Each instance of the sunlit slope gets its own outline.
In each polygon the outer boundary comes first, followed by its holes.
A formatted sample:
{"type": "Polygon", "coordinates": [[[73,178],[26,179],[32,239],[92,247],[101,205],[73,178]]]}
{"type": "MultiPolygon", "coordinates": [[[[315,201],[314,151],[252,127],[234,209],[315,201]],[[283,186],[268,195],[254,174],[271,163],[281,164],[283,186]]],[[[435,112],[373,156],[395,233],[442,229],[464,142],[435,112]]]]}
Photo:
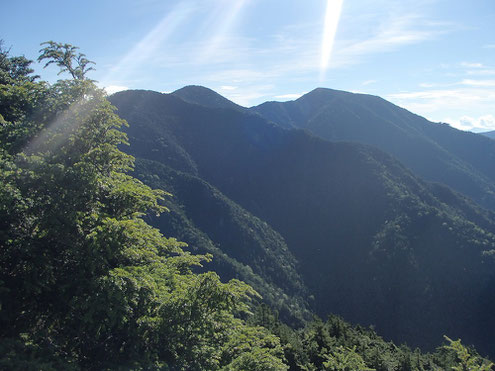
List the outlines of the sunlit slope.
{"type": "MultiPolygon", "coordinates": [[[[359,144],[329,142],[299,130],[286,130],[257,116],[228,109],[211,108],[187,103],[174,96],[144,91],[127,91],[111,96],[111,102],[118,107],[118,113],[129,122],[130,152],[139,158],[157,161],[201,179],[275,229],[285,240],[291,252],[299,262],[299,271],[315,298],[313,307],[321,316],[331,312],[342,314],[346,319],[366,325],[373,324],[387,337],[415,345],[430,346],[438,344],[444,334],[475,344],[481,352],[487,352],[494,347],[492,336],[495,326],[492,314],[495,309],[493,273],[495,269],[492,258],[482,253],[495,248],[495,216],[445,187],[423,182],[391,156],[375,148],[359,144]]],[[[204,213],[216,218],[206,207],[204,213]]]]}
{"type": "Polygon", "coordinates": [[[294,101],[286,102],[267,102],[251,109],[267,119],[286,127],[303,128],[325,139],[336,141],[350,141],[373,145],[395,156],[405,165],[425,179],[443,183],[472,198],[485,207],[495,210],[495,142],[476,134],[461,131],[444,124],[432,123],[425,119],[376,96],[319,88],[294,101]]]}

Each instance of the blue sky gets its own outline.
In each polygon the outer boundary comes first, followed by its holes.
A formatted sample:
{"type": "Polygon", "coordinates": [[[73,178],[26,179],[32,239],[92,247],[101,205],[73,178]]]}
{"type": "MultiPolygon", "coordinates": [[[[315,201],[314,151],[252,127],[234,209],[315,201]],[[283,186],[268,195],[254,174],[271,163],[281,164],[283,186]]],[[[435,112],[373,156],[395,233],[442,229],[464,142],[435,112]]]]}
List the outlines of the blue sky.
{"type": "MultiPolygon", "coordinates": [[[[3,16],[0,26],[0,36],[14,55],[23,54],[35,60],[42,41],[52,40],[77,45],[96,65],[97,70],[89,76],[111,91],[130,88],[169,92],[190,84],[207,86],[239,104],[249,106],[269,100],[291,100],[319,86],[378,95],[429,119],[448,123],[464,130],[480,131],[495,130],[495,0],[293,0],[132,0],[38,1],[5,2],[1,7],[3,16]]],[[[37,72],[50,81],[56,81],[56,67],[44,70],[38,65],[37,72]]]]}

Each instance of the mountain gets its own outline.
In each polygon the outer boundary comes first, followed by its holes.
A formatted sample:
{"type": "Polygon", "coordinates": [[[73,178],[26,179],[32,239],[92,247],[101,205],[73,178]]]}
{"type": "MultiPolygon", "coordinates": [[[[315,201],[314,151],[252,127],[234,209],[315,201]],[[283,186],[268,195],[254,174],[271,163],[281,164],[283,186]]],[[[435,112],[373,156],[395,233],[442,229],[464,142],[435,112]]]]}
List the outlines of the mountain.
{"type": "Polygon", "coordinates": [[[207,107],[222,108],[228,108],[243,112],[247,112],[248,110],[242,106],[238,105],[212,90],[208,88],[201,86],[194,85],[190,85],[177,90],[172,93],[172,95],[176,96],[187,102],[202,105],[207,107]]]}
{"type": "Polygon", "coordinates": [[[495,139],[495,131],[491,131],[487,132],[481,133],[480,134],[492,139],[495,139]]]}
{"type": "MultiPolygon", "coordinates": [[[[347,320],[365,325],[373,325],[389,339],[430,348],[438,344],[444,334],[475,344],[483,353],[494,350],[495,268],[492,256],[495,249],[495,214],[480,208],[470,200],[443,185],[423,182],[393,157],[376,148],[356,143],[329,142],[302,130],[287,130],[256,115],[227,108],[214,108],[186,102],[175,96],[146,91],[127,91],[115,94],[109,99],[118,109],[118,114],[129,122],[129,152],[147,165],[137,175],[147,182],[154,177],[168,189],[177,174],[198,186],[184,193],[181,186],[174,186],[178,205],[185,205],[185,213],[193,226],[213,241],[218,240],[223,253],[248,266],[267,282],[274,282],[289,296],[294,295],[293,288],[284,285],[276,278],[280,273],[266,273],[267,269],[280,270],[285,265],[295,267],[314,300],[310,302],[310,308],[322,316],[332,313],[343,315],[347,320]],[[223,228],[221,222],[229,213],[221,212],[212,200],[213,194],[225,204],[237,205],[251,215],[259,226],[265,223],[284,240],[290,253],[283,256],[275,251],[285,251],[281,242],[269,254],[267,249],[250,243],[243,244],[243,249],[253,249],[253,255],[227,250],[243,239],[222,237],[232,228],[223,228]],[[188,205],[206,205],[189,216],[188,205]],[[274,266],[275,256],[280,256],[280,263],[274,266]],[[164,168],[174,169],[166,177],[164,168]]],[[[193,245],[185,233],[181,238],[193,245]]],[[[263,238],[267,235],[262,233],[252,239],[263,238]]]]}
{"type": "Polygon", "coordinates": [[[457,191],[469,196],[483,206],[495,210],[495,142],[476,134],[457,130],[445,124],[433,123],[379,97],[328,89],[318,88],[294,101],[284,102],[267,102],[250,109],[271,121],[285,127],[305,129],[327,140],[357,142],[372,145],[396,157],[414,172],[426,180],[444,183],[457,191]]]}
{"type": "Polygon", "coordinates": [[[297,269],[297,262],[288,249],[284,239],[265,222],[260,220],[226,197],[219,191],[198,177],[175,170],[159,162],[141,159],[137,159],[135,172],[137,176],[156,189],[163,189],[173,194],[167,199],[168,213],[164,213],[157,217],[152,217],[150,223],[159,228],[163,234],[185,241],[190,245],[193,252],[197,254],[211,254],[215,258],[206,268],[220,273],[224,280],[239,279],[255,287],[269,305],[280,313],[281,317],[296,326],[311,317],[307,306],[308,292],[297,269]]]}

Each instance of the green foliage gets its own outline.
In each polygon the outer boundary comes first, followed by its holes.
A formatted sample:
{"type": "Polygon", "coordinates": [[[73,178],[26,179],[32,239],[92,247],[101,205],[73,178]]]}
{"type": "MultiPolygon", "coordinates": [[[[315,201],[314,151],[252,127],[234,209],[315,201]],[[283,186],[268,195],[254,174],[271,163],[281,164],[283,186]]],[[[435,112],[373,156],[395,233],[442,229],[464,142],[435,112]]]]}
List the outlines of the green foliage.
{"type": "Polygon", "coordinates": [[[137,159],[135,175],[150,187],[169,190],[174,195],[166,201],[171,212],[162,214],[157,218],[150,218],[150,223],[167,235],[174,235],[194,247],[196,253],[208,253],[213,255],[213,261],[206,267],[218,273],[222,279],[238,278],[248,283],[262,295],[264,301],[279,312],[281,317],[288,322],[301,325],[304,320],[311,318],[307,306],[307,289],[296,269],[296,261],[289,251],[282,237],[266,223],[260,220],[233,202],[212,186],[197,177],[176,171],[158,162],[137,159]]]}
{"type": "Polygon", "coordinates": [[[333,370],[419,371],[432,370],[437,371],[453,369],[466,370],[470,368],[462,368],[466,360],[477,367],[481,365],[490,371],[492,363],[481,357],[473,350],[469,351],[457,342],[439,347],[435,353],[424,353],[417,349],[413,350],[404,345],[398,346],[385,340],[376,334],[374,330],[364,328],[360,326],[353,326],[336,316],[330,316],[325,323],[317,318],[299,330],[295,330],[280,322],[277,318],[276,313],[272,312],[269,307],[262,305],[255,312],[254,316],[250,319],[250,323],[263,326],[279,337],[285,356],[291,370],[299,370],[312,371],[328,369],[333,370]],[[458,351],[463,347],[462,354],[458,351]]]}
{"type": "Polygon", "coordinates": [[[2,105],[2,120],[0,163],[0,334],[1,366],[10,369],[143,369],[212,370],[228,367],[235,369],[259,360],[260,367],[273,364],[273,369],[284,369],[278,338],[259,328],[250,329],[240,317],[248,312],[248,303],[257,293],[249,286],[235,279],[223,284],[215,273],[194,274],[192,268],[212,259],[209,255],[192,255],[184,250],[185,244],[164,236],[145,222],[143,216],[167,210],[161,203],[167,192],[152,189],[126,173],[133,169],[134,159],[117,148],[126,142],[126,136],[119,129],[127,124],[115,114],[104,93],[85,77],[88,61],[70,45],[49,42],[41,57],[69,72],[75,79],[54,84],[36,83],[18,71],[22,69],[7,54],[4,72],[11,79],[0,85],[0,92],[15,102],[2,105]],[[247,335],[253,346],[231,350],[229,345],[241,343],[247,335]],[[20,86],[23,94],[9,94],[15,86],[20,86]]]}
{"type": "Polygon", "coordinates": [[[365,363],[363,359],[360,355],[356,353],[356,346],[350,348],[346,348],[339,346],[332,350],[332,351],[323,355],[328,360],[323,362],[324,369],[327,370],[343,371],[362,370],[375,370],[373,369],[367,368],[365,363]]]}
{"type": "Polygon", "coordinates": [[[86,58],[85,54],[76,52],[79,48],[70,44],[65,43],[65,44],[48,41],[41,44],[42,45],[48,45],[40,50],[41,55],[39,56],[38,61],[47,60],[45,67],[51,64],[56,64],[60,69],[59,75],[64,72],[69,72],[73,79],[84,80],[87,72],[95,68],[87,66],[94,63],[86,58]]]}
{"type": "Polygon", "coordinates": [[[0,39],[0,142],[2,143],[1,150],[11,153],[17,152],[25,143],[27,139],[32,135],[32,131],[37,130],[38,123],[32,121],[31,118],[38,110],[46,98],[48,91],[45,82],[36,82],[37,76],[32,75],[33,70],[30,67],[31,62],[24,57],[13,57],[9,56],[9,52],[3,48],[3,43],[0,39]]]}
{"type": "Polygon", "coordinates": [[[475,371],[488,371],[492,370],[495,365],[494,363],[475,355],[471,354],[469,350],[465,346],[461,344],[461,340],[459,339],[455,341],[446,336],[443,337],[450,343],[444,346],[445,349],[455,352],[455,354],[459,363],[456,365],[451,367],[452,370],[461,371],[466,371],[470,370],[475,371]]]}

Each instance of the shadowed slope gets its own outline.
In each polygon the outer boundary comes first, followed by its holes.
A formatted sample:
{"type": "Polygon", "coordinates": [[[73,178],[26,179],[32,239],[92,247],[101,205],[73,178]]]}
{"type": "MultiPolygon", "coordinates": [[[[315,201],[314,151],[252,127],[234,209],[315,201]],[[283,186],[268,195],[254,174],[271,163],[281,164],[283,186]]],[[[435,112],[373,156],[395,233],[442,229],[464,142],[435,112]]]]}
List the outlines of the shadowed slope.
{"type": "Polygon", "coordinates": [[[472,198],[485,207],[495,210],[495,142],[476,134],[460,131],[445,124],[432,123],[421,117],[375,96],[318,88],[294,101],[286,102],[267,102],[251,109],[267,119],[286,127],[303,128],[325,139],[336,141],[350,141],[373,145],[395,156],[417,174],[429,180],[443,183],[472,198]]]}
{"type": "Polygon", "coordinates": [[[379,150],[359,144],[328,142],[299,130],[285,130],[258,117],[227,109],[215,109],[189,104],[173,96],[141,91],[129,91],[116,94],[110,99],[130,125],[128,130],[132,154],[177,168],[203,180],[260,219],[265,221],[283,236],[292,254],[299,262],[299,271],[315,299],[313,308],[321,315],[332,312],[342,314],[346,319],[364,324],[375,324],[380,332],[393,339],[430,347],[441,341],[442,334],[461,337],[486,353],[494,343],[489,334],[495,327],[491,314],[495,308],[492,292],[494,267],[491,258],[481,254],[495,248],[495,216],[479,208],[467,199],[440,185],[430,185],[417,178],[392,157],[379,150]]]}

